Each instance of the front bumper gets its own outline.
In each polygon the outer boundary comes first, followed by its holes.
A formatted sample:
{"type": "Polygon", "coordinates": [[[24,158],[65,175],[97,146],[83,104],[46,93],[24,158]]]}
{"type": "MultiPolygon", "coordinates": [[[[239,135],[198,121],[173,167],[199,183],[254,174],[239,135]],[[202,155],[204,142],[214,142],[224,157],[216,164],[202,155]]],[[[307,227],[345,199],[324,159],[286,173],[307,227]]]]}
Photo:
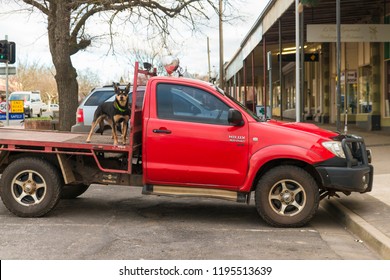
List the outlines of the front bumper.
{"type": "Polygon", "coordinates": [[[88,133],[90,131],[91,127],[91,125],[84,125],[84,123],[78,123],[74,125],[71,128],[71,132],[78,133],[88,133]]]}
{"type": "Polygon", "coordinates": [[[333,163],[329,165],[325,162],[316,167],[316,169],[321,178],[322,182],[323,188],[337,191],[352,192],[358,192],[363,193],[372,191],[374,170],[371,164],[371,155],[370,151],[366,149],[363,139],[361,137],[353,136],[346,136],[342,141],[342,145],[346,158],[347,159],[339,159],[344,163],[335,165],[335,161],[328,161],[333,163]]]}
{"type": "Polygon", "coordinates": [[[363,193],[365,192],[369,192],[372,190],[373,182],[373,165],[358,167],[351,168],[345,167],[318,167],[316,168],[321,177],[323,185],[325,189],[332,189],[336,191],[357,192],[363,193]]]}

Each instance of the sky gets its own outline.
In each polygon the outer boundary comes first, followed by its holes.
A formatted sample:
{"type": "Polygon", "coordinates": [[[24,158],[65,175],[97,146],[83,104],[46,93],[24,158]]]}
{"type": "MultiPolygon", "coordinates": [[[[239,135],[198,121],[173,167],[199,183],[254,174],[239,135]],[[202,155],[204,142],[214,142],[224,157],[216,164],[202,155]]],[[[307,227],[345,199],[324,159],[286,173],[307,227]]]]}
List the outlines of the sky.
{"type": "MultiPolygon", "coordinates": [[[[0,1],[0,39],[8,35],[8,40],[16,43],[17,55],[17,61],[42,64],[52,66],[48,43],[46,19],[38,11],[32,14],[8,12],[16,7],[0,1]]],[[[211,67],[218,71],[219,63],[219,50],[218,21],[215,17],[207,27],[202,27],[202,33],[192,34],[181,32],[183,36],[176,39],[181,45],[177,48],[173,47],[175,56],[179,58],[181,66],[191,73],[206,75],[208,70],[207,53],[207,36],[210,41],[210,61],[211,67]]],[[[118,54],[113,55],[108,46],[108,42],[101,41],[82,51],[72,56],[73,65],[79,71],[88,71],[98,74],[102,83],[117,81],[124,76],[129,76],[130,69],[129,60],[118,54]]],[[[223,28],[224,44],[224,61],[229,61],[238,49],[243,40],[268,2],[268,0],[240,0],[242,4],[237,10],[245,21],[238,21],[233,24],[224,24],[223,28]]],[[[131,37],[131,35],[120,34],[122,38],[116,42],[122,44],[124,37],[131,37]]],[[[142,39],[137,41],[137,47],[142,47],[142,39]]],[[[121,48],[115,44],[116,51],[121,48]]],[[[176,26],[179,32],[182,27],[176,26]]],[[[133,46],[133,42],[128,44],[133,46]]]]}

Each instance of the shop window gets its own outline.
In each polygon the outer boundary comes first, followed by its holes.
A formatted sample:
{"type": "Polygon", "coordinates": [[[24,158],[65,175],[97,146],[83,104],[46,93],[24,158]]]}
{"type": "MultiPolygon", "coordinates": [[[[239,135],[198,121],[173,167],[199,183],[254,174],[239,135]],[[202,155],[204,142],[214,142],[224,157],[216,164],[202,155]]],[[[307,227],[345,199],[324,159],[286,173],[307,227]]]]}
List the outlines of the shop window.
{"type": "MultiPolygon", "coordinates": [[[[341,113],[344,113],[346,109],[345,100],[345,72],[341,72],[340,75],[340,103],[341,113]]],[[[336,94],[336,101],[337,99],[337,92],[336,94]]],[[[337,78],[336,76],[336,80],[337,82],[337,78]]]]}
{"type": "Polygon", "coordinates": [[[248,86],[247,89],[246,99],[245,106],[250,110],[255,111],[256,101],[256,95],[255,88],[251,86],[248,86]]]}
{"type": "Polygon", "coordinates": [[[357,106],[358,102],[357,101],[357,71],[353,71],[349,70],[351,71],[347,71],[346,82],[346,106],[345,110],[347,110],[349,114],[356,114],[357,112],[357,106]]]}
{"type": "Polygon", "coordinates": [[[357,93],[357,71],[349,70],[341,73],[340,82],[341,102],[340,106],[342,113],[348,112],[346,113],[350,114],[356,114],[358,110],[357,93]]]}
{"type": "Polygon", "coordinates": [[[390,97],[390,61],[387,61],[385,62],[386,66],[386,83],[385,100],[385,117],[390,117],[390,97]]]}
{"type": "Polygon", "coordinates": [[[273,88],[273,104],[274,108],[279,107],[280,107],[281,97],[281,90],[280,86],[279,81],[275,82],[274,81],[273,88]]]}
{"type": "Polygon", "coordinates": [[[290,71],[292,72],[287,73],[284,78],[285,80],[285,93],[286,91],[285,100],[285,104],[283,104],[284,109],[291,109],[295,108],[295,72],[294,72],[290,71]]]}
{"type": "MultiPolygon", "coordinates": [[[[389,42],[385,42],[384,45],[384,58],[386,59],[390,59],[390,44],[389,42]]],[[[390,17],[388,14],[386,17],[385,15],[384,22],[386,24],[390,24],[390,17]]],[[[390,12],[390,5],[386,5],[387,10],[386,13],[389,14],[390,12]]]]}
{"type": "Polygon", "coordinates": [[[359,91],[358,96],[358,113],[371,113],[372,109],[372,97],[370,89],[370,88],[371,66],[365,66],[359,68],[358,90],[359,91]]]}

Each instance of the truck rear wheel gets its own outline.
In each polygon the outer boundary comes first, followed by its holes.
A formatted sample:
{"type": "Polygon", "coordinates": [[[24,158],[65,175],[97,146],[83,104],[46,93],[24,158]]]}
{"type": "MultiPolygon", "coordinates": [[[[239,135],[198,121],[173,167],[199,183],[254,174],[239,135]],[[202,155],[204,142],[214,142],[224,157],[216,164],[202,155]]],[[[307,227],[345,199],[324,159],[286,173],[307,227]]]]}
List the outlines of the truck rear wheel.
{"type": "Polygon", "coordinates": [[[79,184],[75,185],[65,185],[62,187],[61,198],[62,199],[72,199],[76,198],[81,195],[88,190],[89,186],[89,185],[82,184],[79,184]]]}
{"type": "Polygon", "coordinates": [[[9,165],[4,171],[1,179],[0,190],[0,194],[4,204],[9,211],[20,217],[39,217],[44,215],[54,208],[59,201],[61,192],[62,182],[58,170],[50,163],[42,159],[34,157],[28,157],[16,160],[9,165]]]}
{"type": "Polygon", "coordinates": [[[312,219],[318,209],[319,203],[319,190],[317,184],[311,175],[301,168],[289,165],[276,167],[267,172],[259,181],[256,188],[255,195],[256,208],[260,216],[269,224],[273,226],[284,227],[299,227],[304,225],[312,219]]]}

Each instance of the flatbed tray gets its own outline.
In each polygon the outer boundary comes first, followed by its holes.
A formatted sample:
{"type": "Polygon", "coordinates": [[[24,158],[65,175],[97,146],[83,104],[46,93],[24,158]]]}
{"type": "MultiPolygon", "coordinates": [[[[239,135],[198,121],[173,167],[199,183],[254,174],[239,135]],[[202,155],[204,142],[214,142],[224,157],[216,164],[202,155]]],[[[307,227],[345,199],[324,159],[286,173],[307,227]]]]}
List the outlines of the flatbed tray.
{"type": "Polygon", "coordinates": [[[127,140],[127,145],[113,145],[113,140],[110,134],[102,135],[96,133],[93,135],[90,143],[86,143],[87,134],[73,133],[69,132],[47,131],[42,131],[18,129],[0,128],[0,148],[4,148],[4,145],[33,146],[49,148],[92,149],[94,150],[99,149],[121,151],[128,149],[129,145],[127,140]]]}

